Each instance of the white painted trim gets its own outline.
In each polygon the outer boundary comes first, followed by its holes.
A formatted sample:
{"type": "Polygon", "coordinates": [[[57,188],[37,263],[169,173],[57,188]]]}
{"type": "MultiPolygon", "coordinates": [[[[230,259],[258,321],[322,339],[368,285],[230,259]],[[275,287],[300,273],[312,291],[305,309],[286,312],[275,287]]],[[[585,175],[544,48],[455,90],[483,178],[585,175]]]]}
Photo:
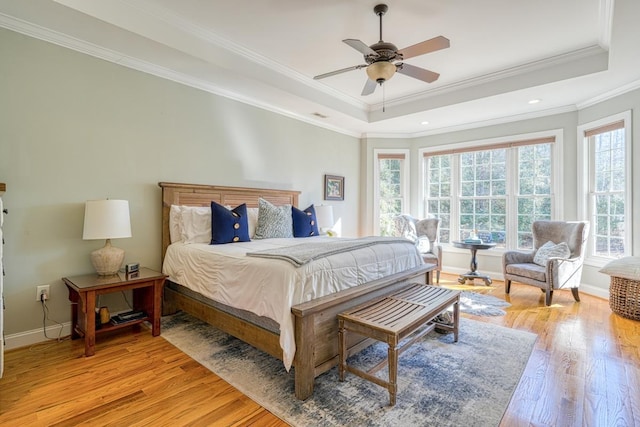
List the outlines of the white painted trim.
{"type": "Polygon", "coordinates": [[[401,179],[401,190],[403,201],[403,213],[409,213],[410,205],[410,149],[381,149],[373,149],[374,174],[373,179],[374,186],[373,203],[373,235],[380,235],[380,224],[379,209],[377,208],[379,205],[379,165],[378,156],[381,154],[404,154],[405,158],[402,164],[401,179]]]}
{"type": "Polygon", "coordinates": [[[612,115],[590,122],[579,125],[576,130],[577,136],[577,153],[578,159],[577,166],[578,218],[589,220],[591,224],[591,231],[588,240],[585,263],[593,266],[602,267],[611,259],[602,257],[592,256],[594,246],[593,231],[597,225],[592,221],[592,211],[590,207],[591,199],[589,195],[592,177],[589,172],[594,168],[589,141],[584,136],[585,131],[622,120],[624,122],[625,138],[625,171],[627,175],[625,185],[625,193],[627,197],[625,205],[625,256],[632,255],[634,242],[633,237],[632,204],[632,189],[633,174],[632,155],[633,135],[631,130],[632,116],[631,110],[612,115]]]}
{"type": "MultiPolygon", "coordinates": [[[[579,294],[586,294],[604,299],[609,301],[609,293],[608,289],[604,289],[599,287],[587,284],[581,283],[579,290],[579,294]]],[[[444,270],[446,273],[455,274],[463,274],[467,272],[469,268],[464,268],[452,267],[444,265],[444,270]]],[[[503,272],[496,272],[483,270],[483,274],[490,276],[494,280],[504,280],[503,272]]],[[[478,285],[479,288],[481,288],[485,285],[478,285]]],[[[569,289],[565,289],[562,291],[569,291],[569,289]]],[[[522,286],[528,286],[527,284],[522,286]]],[[[572,295],[571,297],[572,301],[573,299],[572,295]]]]}
{"type": "Polygon", "coordinates": [[[579,110],[585,109],[585,108],[596,105],[608,100],[625,94],[632,91],[636,90],[640,88],[640,80],[637,80],[618,88],[609,91],[585,101],[577,104],[576,107],[579,110]]]}
{"type": "MultiPolygon", "coordinates": [[[[419,161],[422,170],[420,187],[424,188],[426,178],[424,174],[424,153],[468,148],[472,147],[479,150],[493,145],[516,141],[535,139],[553,136],[555,140],[552,149],[553,169],[552,192],[551,197],[554,202],[552,206],[552,219],[563,219],[564,210],[563,202],[564,198],[564,183],[561,171],[563,163],[564,132],[562,128],[543,131],[492,138],[481,140],[472,140],[451,144],[419,148],[419,161]]],[[[517,180],[513,175],[514,171],[507,170],[507,177],[508,195],[507,200],[509,212],[514,210],[515,204],[514,199],[516,192],[515,184],[517,180]]],[[[453,222],[453,218],[459,218],[458,203],[451,203],[451,219],[450,230],[451,238],[455,240],[455,236],[459,235],[459,223],[453,222]]],[[[459,173],[452,173],[452,191],[456,191],[459,187],[458,178],[459,173]]],[[[515,224],[511,224],[507,220],[507,234],[513,237],[516,233],[515,224]]],[[[459,167],[456,156],[453,157],[452,172],[459,172],[459,167]]],[[[420,203],[424,210],[424,193],[420,193],[420,203]]],[[[507,238],[507,246],[515,243],[507,238]]],[[[516,157],[512,157],[510,161],[514,161],[516,157]]],[[[456,199],[452,194],[452,200],[456,199]]]]}
{"type": "Polygon", "coordinates": [[[25,35],[54,44],[97,58],[181,84],[198,89],[297,120],[322,128],[353,137],[360,138],[362,133],[333,126],[311,117],[280,108],[252,97],[241,94],[210,82],[145,61],[60,33],[4,14],[0,14],[0,26],[25,35]]]}
{"type": "MultiPolygon", "coordinates": [[[[392,107],[430,98],[435,96],[442,95],[452,92],[471,88],[502,80],[507,78],[516,77],[526,74],[536,72],[542,69],[553,67],[586,58],[597,56],[603,54],[603,48],[597,45],[593,45],[569,52],[550,57],[490,73],[470,78],[433,89],[417,93],[410,94],[406,96],[395,98],[386,102],[386,107],[392,107]]],[[[372,104],[369,111],[381,110],[383,103],[372,104]]]]}
{"type": "Polygon", "coordinates": [[[66,322],[66,323],[47,326],[47,335],[51,339],[47,339],[44,335],[43,329],[41,328],[8,335],[5,337],[6,345],[5,349],[9,350],[32,345],[47,341],[54,342],[58,336],[64,337],[70,335],[71,331],[71,322],[66,322]]]}
{"type": "MultiPolygon", "coordinates": [[[[570,105],[529,113],[520,114],[475,122],[412,133],[363,133],[330,125],[307,116],[292,112],[212,84],[181,73],[124,55],[120,53],[5,14],[0,14],[0,27],[1,27],[117,64],[231,99],[345,135],[360,138],[414,138],[508,123],[576,111],[640,88],[640,80],[605,93],[576,105],[570,105]]],[[[349,104],[354,105],[354,98],[342,99],[341,93],[325,85],[315,82],[310,83],[302,77],[302,82],[318,90],[349,104]]],[[[211,42],[218,36],[210,34],[202,35],[197,28],[184,29],[174,17],[164,15],[155,7],[155,13],[183,30],[211,42]]],[[[466,80],[458,85],[479,84],[499,77],[492,74],[476,78],[473,82],[466,80]]],[[[580,52],[576,51],[566,55],[584,55],[596,48],[592,46],[580,52]]],[[[610,33],[610,29],[604,28],[604,23],[608,19],[602,18],[602,34],[610,33]]],[[[612,10],[612,5],[604,4],[602,11],[612,10]]],[[[246,58],[267,66],[254,56],[246,58]]],[[[278,72],[282,72],[281,67],[269,67],[278,72]]],[[[299,81],[301,77],[286,75],[299,81]]],[[[558,61],[557,56],[546,61],[558,61]]],[[[448,90],[460,89],[456,87],[447,87],[448,90]]],[[[137,7],[148,13],[149,9],[137,7]]],[[[612,0],[603,0],[612,4],[612,0]]],[[[371,112],[375,107],[368,107],[371,112]]],[[[541,61],[535,64],[540,67],[541,61]]],[[[424,96],[424,93],[413,96],[424,96]]],[[[505,71],[513,73],[513,69],[505,71]]],[[[148,6],[150,2],[144,2],[148,6]]]]}

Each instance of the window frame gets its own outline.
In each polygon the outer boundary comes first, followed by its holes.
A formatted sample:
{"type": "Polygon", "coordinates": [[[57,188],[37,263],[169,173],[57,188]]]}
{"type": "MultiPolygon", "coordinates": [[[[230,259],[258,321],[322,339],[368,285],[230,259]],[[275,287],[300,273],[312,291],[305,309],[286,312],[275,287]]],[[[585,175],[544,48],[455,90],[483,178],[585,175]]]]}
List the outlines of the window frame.
{"type": "Polygon", "coordinates": [[[623,112],[612,115],[577,126],[577,153],[578,163],[577,188],[579,196],[578,205],[578,214],[580,218],[584,218],[590,221],[590,231],[587,243],[587,249],[584,263],[596,267],[603,267],[606,263],[617,258],[595,255],[595,229],[596,225],[593,220],[593,216],[590,193],[592,188],[592,183],[595,178],[591,173],[594,167],[594,161],[589,137],[585,135],[586,132],[622,121],[623,123],[625,146],[625,219],[624,223],[625,231],[624,235],[625,243],[624,257],[632,255],[633,242],[632,199],[632,144],[631,121],[632,117],[631,109],[623,112]]]}
{"type": "MultiPolygon", "coordinates": [[[[420,195],[421,199],[420,208],[422,217],[427,215],[426,209],[427,189],[426,163],[428,155],[439,154],[452,151],[480,151],[484,149],[493,149],[510,144],[514,146],[523,145],[529,140],[549,139],[553,138],[552,148],[551,215],[552,219],[562,218],[564,210],[563,202],[563,179],[562,175],[563,155],[563,128],[544,131],[478,140],[466,141],[460,143],[419,148],[420,166],[420,195]]],[[[459,181],[460,167],[459,156],[455,155],[452,159],[452,181],[450,240],[457,240],[460,232],[459,225],[459,213],[460,188],[459,181]]],[[[515,212],[517,205],[517,170],[507,167],[506,173],[507,179],[507,199],[506,208],[508,212],[515,212]]],[[[507,213],[506,229],[507,237],[505,249],[498,248],[490,252],[501,253],[505,250],[511,250],[517,248],[517,221],[509,218],[511,214],[507,213]]],[[[508,150],[507,155],[507,161],[514,165],[517,161],[517,150],[508,150]]],[[[443,244],[452,250],[453,244],[443,244]]]]}
{"type": "Polygon", "coordinates": [[[381,156],[388,155],[386,156],[400,155],[404,156],[401,168],[400,179],[402,206],[402,213],[409,213],[410,193],[410,149],[373,149],[374,158],[373,195],[373,235],[380,235],[380,213],[379,209],[380,203],[380,172],[379,161],[381,156]]]}

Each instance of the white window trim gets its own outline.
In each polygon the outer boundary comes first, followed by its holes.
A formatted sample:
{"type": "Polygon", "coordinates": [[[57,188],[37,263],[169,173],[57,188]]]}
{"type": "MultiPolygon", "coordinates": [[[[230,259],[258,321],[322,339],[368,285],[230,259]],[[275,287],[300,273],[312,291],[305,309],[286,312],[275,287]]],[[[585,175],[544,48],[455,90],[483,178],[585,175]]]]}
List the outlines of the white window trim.
{"type": "MultiPolygon", "coordinates": [[[[424,216],[424,188],[426,179],[425,172],[425,153],[468,148],[470,147],[480,149],[503,143],[548,137],[554,137],[555,139],[552,150],[553,165],[552,166],[553,174],[551,186],[552,208],[552,219],[563,218],[564,208],[562,201],[564,192],[562,171],[563,159],[563,128],[551,130],[472,141],[428,147],[419,149],[419,156],[421,164],[420,171],[420,205],[423,212],[419,213],[424,216]]],[[[453,202],[451,216],[451,236],[456,236],[459,232],[458,221],[454,221],[459,215],[457,204],[453,202]]],[[[508,222],[507,236],[514,236],[518,232],[512,222],[508,222]]],[[[508,182],[515,182],[514,171],[507,170],[508,182]]],[[[453,188],[459,188],[457,176],[452,176],[452,182],[453,188]]],[[[507,208],[512,212],[514,207],[508,204],[507,208]]],[[[509,187],[512,195],[515,187],[509,187]]],[[[459,170],[459,165],[455,164],[455,170],[459,170]]],[[[498,253],[502,250],[494,250],[498,253]]]]}
{"type": "Polygon", "coordinates": [[[404,160],[401,173],[401,192],[403,200],[403,212],[409,213],[410,181],[410,149],[373,149],[374,161],[374,184],[373,188],[374,192],[373,197],[373,235],[380,235],[380,221],[379,210],[378,208],[380,204],[379,191],[379,155],[384,154],[404,154],[404,160]]]}
{"type": "MultiPolygon", "coordinates": [[[[619,121],[624,121],[625,143],[625,168],[628,175],[625,184],[625,191],[628,197],[625,206],[625,257],[632,254],[633,239],[631,211],[632,207],[632,183],[631,168],[632,144],[631,121],[632,117],[631,109],[623,112],[577,126],[577,156],[578,160],[577,171],[577,190],[579,195],[578,204],[578,217],[590,220],[589,199],[589,189],[590,151],[588,142],[584,136],[585,131],[619,121]]],[[[612,258],[590,255],[593,251],[594,241],[593,237],[595,224],[591,223],[587,247],[587,253],[584,263],[596,267],[602,267],[609,262],[612,258]]]]}

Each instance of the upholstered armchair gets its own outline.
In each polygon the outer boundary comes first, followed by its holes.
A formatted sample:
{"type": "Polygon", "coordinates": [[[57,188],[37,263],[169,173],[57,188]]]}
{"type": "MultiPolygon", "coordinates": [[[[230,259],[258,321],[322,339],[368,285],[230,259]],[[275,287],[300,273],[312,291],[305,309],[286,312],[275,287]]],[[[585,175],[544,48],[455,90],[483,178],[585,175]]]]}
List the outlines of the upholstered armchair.
{"type": "Polygon", "coordinates": [[[509,294],[512,281],[539,287],[546,295],[545,302],[547,306],[551,305],[553,291],[557,289],[570,288],[575,300],[579,302],[578,288],[580,284],[587,239],[589,231],[589,221],[535,221],[532,226],[533,242],[534,249],[530,251],[506,251],[503,255],[503,271],[505,283],[505,292],[509,294]]]}
{"type": "Polygon", "coordinates": [[[436,264],[436,282],[439,283],[440,275],[442,268],[442,247],[438,242],[439,227],[440,219],[436,218],[417,219],[408,214],[402,214],[394,217],[395,232],[396,236],[404,237],[416,243],[425,263],[436,264]]]}

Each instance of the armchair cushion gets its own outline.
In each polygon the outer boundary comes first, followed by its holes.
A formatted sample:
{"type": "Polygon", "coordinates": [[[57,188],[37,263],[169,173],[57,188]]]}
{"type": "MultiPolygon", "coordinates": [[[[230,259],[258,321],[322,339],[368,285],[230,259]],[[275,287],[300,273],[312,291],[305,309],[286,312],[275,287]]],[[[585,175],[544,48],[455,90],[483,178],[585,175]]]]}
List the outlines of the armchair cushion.
{"type": "Polygon", "coordinates": [[[563,242],[556,244],[551,241],[548,241],[537,250],[533,259],[534,263],[541,266],[545,267],[549,258],[568,258],[570,255],[570,250],[566,242],[563,242]]]}
{"type": "Polygon", "coordinates": [[[534,263],[518,263],[514,264],[509,264],[505,266],[505,273],[526,278],[532,279],[536,281],[542,282],[546,282],[546,268],[534,263]]]}

